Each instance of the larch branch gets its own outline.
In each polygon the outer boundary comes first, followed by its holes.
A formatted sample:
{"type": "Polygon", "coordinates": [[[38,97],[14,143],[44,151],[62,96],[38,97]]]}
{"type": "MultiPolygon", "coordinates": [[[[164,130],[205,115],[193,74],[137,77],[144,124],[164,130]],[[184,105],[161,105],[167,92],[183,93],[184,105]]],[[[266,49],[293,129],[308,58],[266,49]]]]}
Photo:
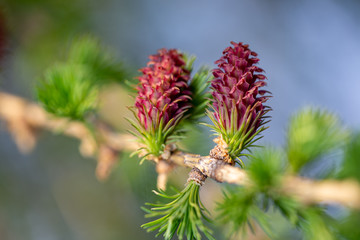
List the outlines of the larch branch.
{"type": "MultiPolygon", "coordinates": [[[[38,105],[27,101],[19,97],[9,94],[0,92],[0,118],[6,122],[9,130],[13,136],[20,150],[26,152],[30,151],[35,144],[37,130],[44,129],[54,132],[60,132],[65,135],[76,138],[80,140],[80,150],[83,155],[88,156],[93,156],[98,158],[98,167],[96,173],[99,179],[104,179],[109,174],[109,170],[117,158],[119,152],[124,151],[133,151],[139,148],[136,138],[127,134],[116,133],[101,125],[97,126],[97,136],[100,140],[100,146],[96,141],[85,126],[82,123],[54,117],[47,113],[38,105]]],[[[353,208],[360,209],[360,184],[354,180],[315,180],[307,179],[296,176],[284,176],[278,191],[293,197],[306,204],[325,202],[341,204],[353,208]]],[[[172,149],[162,156],[160,161],[156,159],[158,163],[157,169],[160,177],[159,187],[163,188],[166,181],[167,175],[174,165],[182,166],[192,168],[196,167],[205,175],[217,181],[246,186],[252,183],[245,170],[232,166],[229,164],[209,156],[201,156],[172,149]]]]}

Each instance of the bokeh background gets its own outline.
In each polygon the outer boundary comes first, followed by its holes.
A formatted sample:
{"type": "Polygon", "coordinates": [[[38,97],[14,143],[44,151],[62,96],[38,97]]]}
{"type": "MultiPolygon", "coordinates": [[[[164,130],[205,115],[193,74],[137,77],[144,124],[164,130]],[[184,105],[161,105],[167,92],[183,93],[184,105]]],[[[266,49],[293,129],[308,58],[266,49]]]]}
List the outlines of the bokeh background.
{"type": "MultiPolygon", "coordinates": [[[[146,64],[148,55],[153,54],[160,48],[177,48],[197,56],[195,68],[205,65],[212,67],[230,41],[241,41],[250,44],[251,49],[259,54],[260,66],[265,69],[268,80],[268,88],[274,96],[268,103],[273,108],[271,126],[264,134],[263,143],[278,146],[285,144],[285,134],[288,120],[293,113],[305,105],[320,106],[338,114],[347,127],[358,130],[360,125],[360,2],[356,0],[306,0],[298,1],[276,0],[175,1],[155,0],[0,0],[0,11],[6,30],[6,46],[2,53],[4,57],[1,64],[0,90],[34,100],[34,87],[46,68],[63,57],[72,39],[83,34],[92,34],[111,47],[118,57],[127,67],[131,76],[136,76],[136,70],[146,64]]],[[[5,125],[1,123],[0,142],[0,240],[42,240],[153,239],[155,235],[147,233],[139,226],[146,221],[140,208],[144,202],[155,200],[151,190],[155,188],[155,175],[153,164],[147,163],[140,166],[138,158],[129,158],[124,153],[108,181],[99,183],[94,174],[96,163],[93,159],[85,159],[78,153],[78,141],[63,136],[45,132],[41,133],[36,149],[28,155],[20,154],[5,125]]],[[[121,131],[128,127],[122,117],[128,114],[124,106],[132,105],[131,98],[120,86],[111,86],[103,92],[102,116],[121,131]]],[[[184,147],[195,153],[206,154],[212,145],[208,130],[201,128],[192,132],[184,147]]],[[[215,200],[221,195],[218,185],[208,180],[206,189],[201,193],[206,205],[212,210],[215,200]]],[[[285,223],[276,225],[279,239],[295,239],[295,233],[285,223]]],[[[183,187],[186,171],[178,169],[172,174],[172,181],[176,186],[183,187]]],[[[217,230],[217,238],[223,239],[221,230],[217,230]]]]}

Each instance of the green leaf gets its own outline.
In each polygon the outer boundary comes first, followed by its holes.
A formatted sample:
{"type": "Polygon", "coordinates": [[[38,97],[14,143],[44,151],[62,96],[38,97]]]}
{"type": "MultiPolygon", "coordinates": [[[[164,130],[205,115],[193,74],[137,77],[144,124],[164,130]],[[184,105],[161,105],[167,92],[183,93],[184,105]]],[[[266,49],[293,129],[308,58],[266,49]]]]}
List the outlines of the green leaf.
{"type": "Polygon", "coordinates": [[[38,99],[47,111],[59,117],[67,117],[71,119],[83,121],[87,113],[96,110],[98,98],[98,89],[91,82],[92,77],[87,70],[81,65],[57,64],[52,67],[53,68],[48,69],[37,87],[36,91],[38,99]]]}
{"type": "Polygon", "coordinates": [[[183,239],[184,235],[189,239],[201,239],[201,232],[209,239],[214,239],[211,235],[212,231],[204,225],[202,218],[208,221],[208,219],[204,212],[207,212],[200,200],[199,193],[200,186],[193,181],[190,181],[184,190],[173,195],[168,195],[161,191],[160,193],[156,192],[155,193],[163,198],[171,200],[167,203],[151,204],[146,204],[154,207],[149,209],[143,207],[143,210],[148,213],[144,217],[156,217],[157,219],[143,225],[140,227],[146,228],[148,232],[157,230],[159,231],[157,235],[163,234],[165,240],[170,240],[176,234],[179,239],[183,239]]]}
{"type": "Polygon", "coordinates": [[[299,171],[304,165],[314,160],[320,156],[329,152],[343,145],[347,138],[347,132],[343,129],[337,116],[328,112],[318,109],[306,108],[294,116],[291,120],[288,132],[287,153],[292,169],[295,172],[299,171]]]}

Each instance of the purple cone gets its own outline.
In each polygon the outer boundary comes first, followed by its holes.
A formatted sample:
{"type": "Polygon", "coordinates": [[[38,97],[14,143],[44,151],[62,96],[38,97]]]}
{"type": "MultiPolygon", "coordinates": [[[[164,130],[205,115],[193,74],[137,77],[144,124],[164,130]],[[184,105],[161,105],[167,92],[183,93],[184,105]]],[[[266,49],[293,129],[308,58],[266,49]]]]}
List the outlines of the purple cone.
{"type": "Polygon", "coordinates": [[[250,118],[250,125],[254,125],[253,134],[263,121],[263,116],[267,107],[262,104],[267,101],[270,96],[266,95],[270,92],[260,89],[267,84],[265,81],[266,77],[262,74],[264,70],[255,65],[259,62],[256,53],[250,50],[247,44],[231,42],[233,46],[225,49],[221,58],[214,63],[219,66],[213,70],[214,79],[211,84],[213,90],[212,94],[213,98],[214,116],[216,120],[220,122],[225,129],[230,130],[231,126],[231,113],[234,112],[236,116],[235,132],[241,127],[242,123],[250,118]],[[248,108],[248,115],[245,114],[248,108]]]}
{"type": "Polygon", "coordinates": [[[185,111],[191,107],[191,93],[188,84],[190,77],[190,72],[185,68],[186,64],[181,53],[180,53],[175,49],[160,49],[156,55],[149,56],[150,61],[148,62],[147,66],[139,70],[144,74],[139,77],[139,85],[137,86],[138,94],[136,98],[135,105],[140,123],[146,130],[154,129],[158,129],[161,120],[163,120],[163,125],[168,124],[171,119],[175,120],[169,126],[173,125],[175,121],[182,117],[185,111]]]}

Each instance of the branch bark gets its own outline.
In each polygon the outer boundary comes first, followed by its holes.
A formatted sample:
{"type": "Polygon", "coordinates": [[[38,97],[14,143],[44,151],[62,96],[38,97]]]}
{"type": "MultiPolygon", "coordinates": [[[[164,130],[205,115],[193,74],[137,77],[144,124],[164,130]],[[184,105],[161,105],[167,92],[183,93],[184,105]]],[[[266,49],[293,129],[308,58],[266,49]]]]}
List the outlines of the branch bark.
{"type": "MultiPolygon", "coordinates": [[[[65,135],[76,138],[80,140],[80,152],[85,156],[92,156],[98,158],[98,164],[97,175],[99,179],[104,179],[109,175],[109,171],[120,151],[133,151],[139,148],[136,138],[130,135],[126,134],[115,133],[103,125],[97,126],[97,138],[100,139],[101,144],[99,148],[95,140],[87,128],[81,122],[73,122],[66,119],[56,118],[46,113],[40,106],[10,94],[0,92],[0,118],[6,122],[9,130],[12,134],[20,150],[24,152],[28,152],[34,147],[36,140],[36,134],[37,130],[44,129],[53,132],[60,132],[65,135]]],[[[279,191],[294,197],[306,204],[310,204],[323,202],[338,203],[353,208],[360,209],[360,184],[354,180],[345,180],[341,181],[331,180],[323,180],[317,181],[296,176],[285,176],[280,187],[279,191]]],[[[248,185],[252,184],[245,170],[232,166],[229,164],[211,157],[181,152],[174,149],[170,149],[162,157],[159,163],[158,170],[160,178],[159,187],[164,188],[168,172],[175,165],[192,168],[196,167],[207,176],[219,182],[225,182],[240,185],[248,185]],[[165,165],[163,161],[168,162],[165,165]]]]}

